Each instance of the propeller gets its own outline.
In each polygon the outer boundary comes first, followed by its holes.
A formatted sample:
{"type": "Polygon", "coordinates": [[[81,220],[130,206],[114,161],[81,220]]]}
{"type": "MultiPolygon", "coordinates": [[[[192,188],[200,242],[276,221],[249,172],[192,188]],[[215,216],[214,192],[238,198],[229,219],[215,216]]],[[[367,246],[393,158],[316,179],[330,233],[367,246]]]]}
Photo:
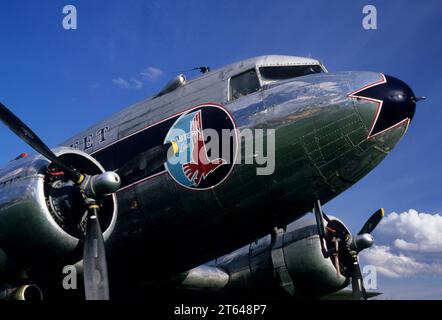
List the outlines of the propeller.
{"type": "Polygon", "coordinates": [[[86,299],[109,299],[109,292],[107,276],[107,269],[104,242],[100,226],[98,222],[99,207],[99,200],[117,191],[120,185],[120,178],[115,172],[106,172],[102,174],[94,176],[85,175],[77,171],[54,154],[36,134],[4,105],[0,102],[0,120],[4,123],[20,138],[36,151],[48,159],[71,180],[72,180],[79,189],[88,212],[87,217],[87,224],[84,241],[83,260],[85,291],[86,299]]]}
{"type": "Polygon", "coordinates": [[[170,158],[178,153],[178,145],[176,141],[172,141],[152,148],[142,152],[127,162],[118,169],[117,172],[120,176],[127,176],[133,173],[136,169],[141,167],[145,172],[146,176],[153,172],[153,171],[157,169],[170,158]]]}
{"type": "Polygon", "coordinates": [[[376,211],[366,222],[358,233],[358,235],[362,235],[362,234],[366,233],[370,234],[376,227],[384,216],[384,209],[382,208],[376,211]]]}
{"type": "Polygon", "coordinates": [[[14,114],[4,105],[0,101],[0,120],[7,126],[20,138],[40,154],[44,156],[56,165],[60,169],[64,171],[73,181],[77,183],[81,183],[82,177],[80,173],[76,171],[66,164],[53,153],[33,131],[14,114]]]}
{"type": "Polygon", "coordinates": [[[326,228],[333,244],[332,253],[333,261],[336,268],[338,276],[340,275],[339,259],[340,255],[343,266],[347,269],[346,275],[352,279],[352,289],[353,299],[358,300],[367,300],[367,294],[363,284],[363,279],[358,258],[358,254],[363,250],[373,246],[374,240],[371,234],[384,216],[384,210],[383,207],[371,215],[358,233],[354,236],[351,235],[341,227],[342,225],[333,220],[329,222],[326,228]],[[340,242],[345,246],[339,247],[340,242]]]}
{"type": "Polygon", "coordinates": [[[352,258],[353,262],[351,275],[352,281],[352,291],[353,299],[356,300],[367,300],[367,294],[365,288],[364,289],[363,279],[357,255],[353,255],[352,258]]]}
{"type": "MultiPolygon", "coordinates": [[[[109,288],[106,257],[105,246],[102,231],[99,223],[100,201],[120,189],[121,181],[118,173],[110,171],[95,175],[89,175],[81,173],[53,153],[39,137],[23,122],[4,105],[0,102],[0,120],[7,126],[20,138],[36,151],[51,161],[60,172],[51,173],[55,176],[61,175],[66,177],[72,181],[81,194],[82,204],[87,212],[86,226],[83,245],[83,274],[85,289],[85,296],[87,300],[109,300],[109,288]]],[[[147,150],[122,166],[120,170],[124,175],[130,172],[131,168],[142,161],[146,161],[146,170],[153,171],[163,164],[171,155],[175,155],[178,151],[178,144],[173,141],[147,150]]]]}
{"type": "Polygon", "coordinates": [[[100,225],[98,219],[99,206],[92,200],[91,200],[88,207],[88,220],[86,229],[85,240],[86,245],[83,248],[83,272],[86,300],[109,300],[109,289],[106,260],[102,257],[105,257],[105,252],[104,241],[100,225]]]}

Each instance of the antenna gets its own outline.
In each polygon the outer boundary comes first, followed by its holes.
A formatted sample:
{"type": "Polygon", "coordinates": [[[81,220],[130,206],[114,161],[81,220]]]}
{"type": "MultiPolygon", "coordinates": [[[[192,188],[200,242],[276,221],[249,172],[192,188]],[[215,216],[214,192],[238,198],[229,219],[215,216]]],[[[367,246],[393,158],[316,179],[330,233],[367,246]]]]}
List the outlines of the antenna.
{"type": "Polygon", "coordinates": [[[211,68],[207,66],[203,66],[199,67],[196,67],[191,70],[198,70],[203,74],[205,74],[211,71],[211,68]]]}
{"type": "Polygon", "coordinates": [[[418,97],[413,97],[414,102],[418,102],[421,101],[426,100],[426,97],[425,96],[422,96],[418,97]]]}
{"type": "Polygon", "coordinates": [[[201,72],[199,73],[205,74],[211,71],[211,68],[207,66],[199,66],[201,67],[197,67],[190,69],[186,70],[176,71],[170,72],[173,73],[183,73],[192,71],[196,71],[197,70],[201,72]]]}

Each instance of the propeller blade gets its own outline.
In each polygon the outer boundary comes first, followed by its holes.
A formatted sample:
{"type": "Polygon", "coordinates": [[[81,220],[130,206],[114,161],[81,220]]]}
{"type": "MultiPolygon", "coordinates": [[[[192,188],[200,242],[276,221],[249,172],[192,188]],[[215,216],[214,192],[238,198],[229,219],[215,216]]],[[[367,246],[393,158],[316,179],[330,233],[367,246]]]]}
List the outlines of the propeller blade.
{"type": "Polygon", "coordinates": [[[178,147],[177,142],[173,141],[152,148],[145,151],[139,154],[126,163],[117,170],[117,173],[122,177],[127,176],[131,174],[137,170],[144,170],[145,174],[149,174],[160,167],[162,165],[172,156],[178,154],[178,147]]]}
{"type": "Polygon", "coordinates": [[[55,164],[56,164],[58,168],[64,171],[71,178],[76,182],[82,179],[82,175],[74,170],[59,159],[46,145],[33,131],[14,114],[4,105],[0,102],[0,120],[7,126],[20,138],[36,151],[40,154],[44,156],[55,164]]]}
{"type": "Polygon", "coordinates": [[[83,274],[86,300],[109,300],[109,288],[106,257],[104,241],[100,225],[98,219],[99,205],[93,204],[88,207],[88,217],[83,252],[83,274]]]}
{"type": "Polygon", "coordinates": [[[367,295],[366,291],[364,287],[362,274],[360,268],[360,267],[357,256],[353,256],[352,277],[352,285],[353,299],[356,300],[367,300],[367,295]]]}
{"type": "Polygon", "coordinates": [[[384,215],[384,210],[385,209],[381,208],[375,212],[366,222],[358,233],[358,235],[360,235],[366,233],[370,234],[380,222],[384,215]]]}

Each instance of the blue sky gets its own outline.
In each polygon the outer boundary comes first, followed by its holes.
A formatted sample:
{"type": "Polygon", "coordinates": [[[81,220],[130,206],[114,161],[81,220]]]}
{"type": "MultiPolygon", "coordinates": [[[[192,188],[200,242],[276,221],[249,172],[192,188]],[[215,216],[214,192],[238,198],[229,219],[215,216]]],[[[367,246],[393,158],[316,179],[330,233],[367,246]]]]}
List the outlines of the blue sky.
{"type": "MultiPolygon", "coordinates": [[[[357,231],[371,212],[383,206],[387,211],[400,213],[412,209],[434,215],[442,212],[441,188],[442,172],[440,168],[442,129],[440,122],[442,118],[442,36],[441,1],[317,1],[144,1],[140,0],[122,1],[19,1],[0,2],[0,35],[1,39],[0,66],[0,100],[6,104],[52,146],[105,117],[156,92],[179,71],[202,65],[208,65],[214,68],[242,59],[263,54],[282,54],[308,56],[320,59],[330,71],[355,70],[381,71],[406,81],[417,95],[427,96],[428,100],[418,105],[416,115],[407,135],[383,163],[359,183],[326,206],[327,211],[344,219],[353,230],[357,231]],[[378,9],[378,30],[367,31],[362,28],[362,7],[373,3],[378,9]],[[67,31],[62,28],[62,7],[68,4],[74,4],[78,11],[78,29],[67,31]]],[[[442,298],[442,276],[418,274],[414,276],[394,278],[379,276],[379,287],[389,298],[442,298]]],[[[0,164],[29,149],[2,126],[0,130],[0,164]]]]}

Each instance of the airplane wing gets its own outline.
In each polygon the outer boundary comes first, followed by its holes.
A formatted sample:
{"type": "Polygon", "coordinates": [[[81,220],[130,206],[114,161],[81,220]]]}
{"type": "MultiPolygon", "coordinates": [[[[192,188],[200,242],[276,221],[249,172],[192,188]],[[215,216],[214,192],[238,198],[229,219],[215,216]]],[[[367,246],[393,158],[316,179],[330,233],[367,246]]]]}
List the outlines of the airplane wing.
{"type": "MultiPolygon", "coordinates": [[[[351,290],[344,289],[333,293],[321,298],[321,300],[353,300],[353,294],[351,290]]],[[[383,294],[384,293],[372,291],[367,291],[367,298],[370,299],[374,298],[383,294]]]]}

